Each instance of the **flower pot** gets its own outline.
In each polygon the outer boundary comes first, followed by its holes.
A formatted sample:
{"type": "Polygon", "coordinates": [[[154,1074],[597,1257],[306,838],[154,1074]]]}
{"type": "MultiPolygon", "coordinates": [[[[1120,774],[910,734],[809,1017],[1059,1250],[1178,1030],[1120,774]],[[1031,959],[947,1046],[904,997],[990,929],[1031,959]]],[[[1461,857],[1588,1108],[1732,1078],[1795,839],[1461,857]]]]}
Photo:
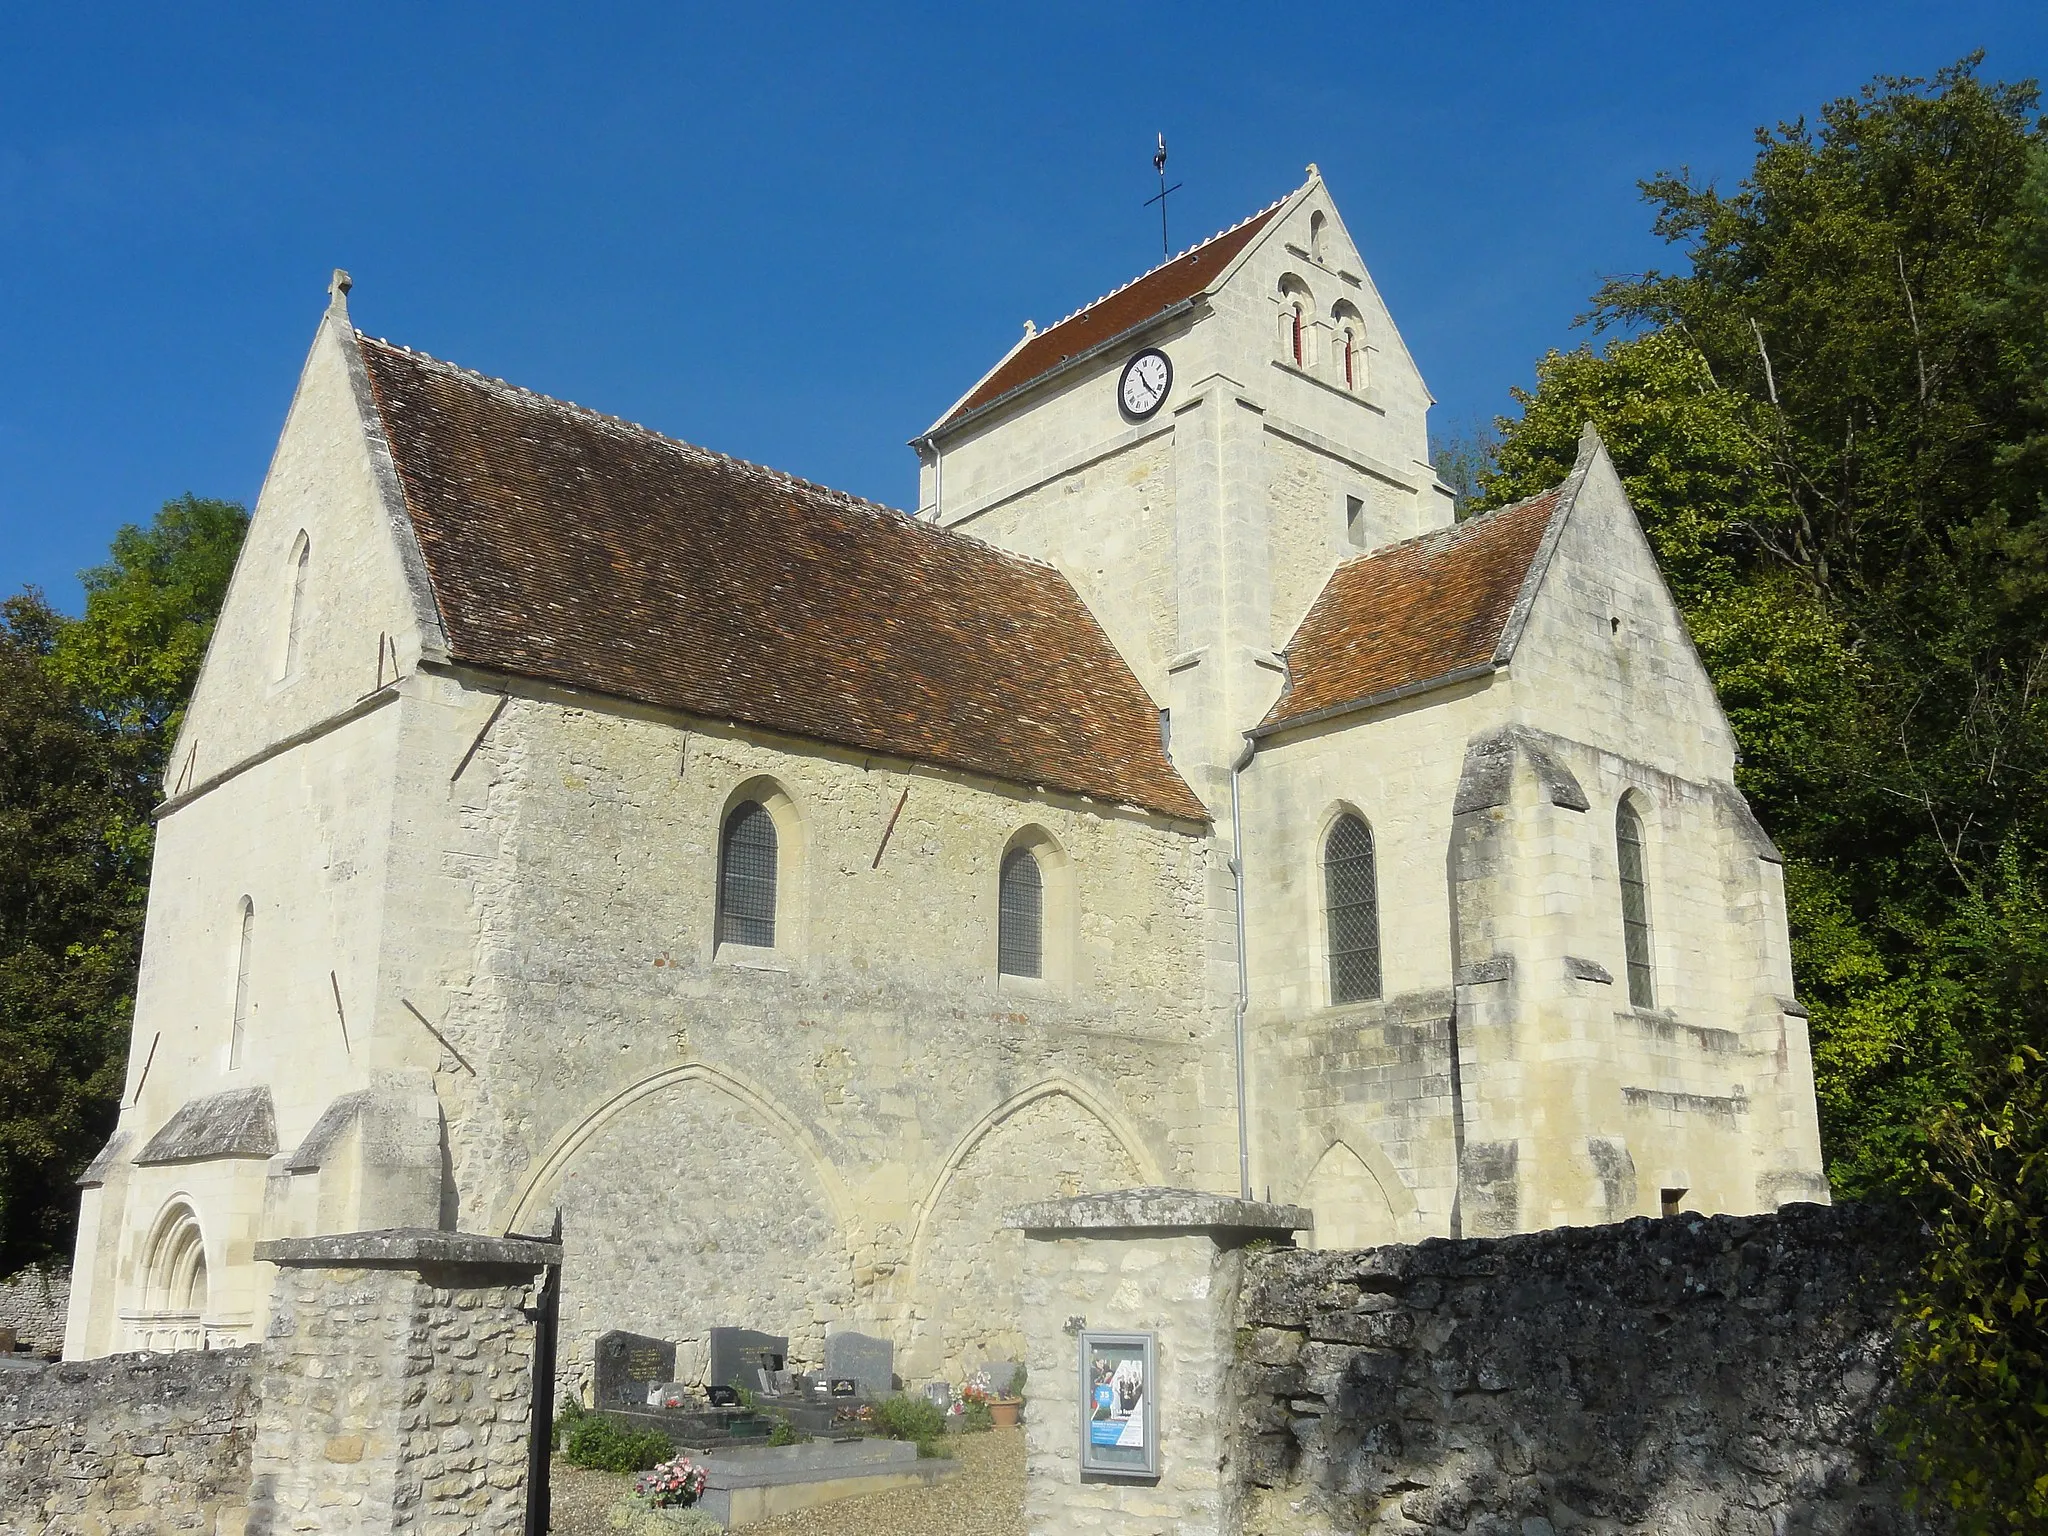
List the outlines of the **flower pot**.
{"type": "Polygon", "coordinates": [[[994,1398],[988,1404],[995,1427],[1014,1427],[1018,1424],[1022,1405],[1022,1398],[994,1398]]]}

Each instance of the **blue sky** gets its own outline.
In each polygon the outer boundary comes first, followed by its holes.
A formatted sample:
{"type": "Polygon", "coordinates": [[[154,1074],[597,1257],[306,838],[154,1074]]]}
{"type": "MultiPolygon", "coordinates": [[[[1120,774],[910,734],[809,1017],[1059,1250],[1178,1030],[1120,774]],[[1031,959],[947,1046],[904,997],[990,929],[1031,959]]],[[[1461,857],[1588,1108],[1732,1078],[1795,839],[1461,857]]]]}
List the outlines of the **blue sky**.
{"type": "Polygon", "coordinates": [[[0,66],[0,592],[35,582],[66,608],[116,528],[185,491],[254,501],[334,264],[354,272],[353,314],[366,330],[702,444],[902,506],[915,501],[914,459],[905,445],[1009,345],[1027,316],[1045,324],[1156,262],[1152,136],[1170,138],[1176,249],[1283,195],[1316,160],[1435,394],[1439,426],[1499,412],[1545,348],[1577,342],[1570,323],[1601,276],[1659,260],[1635,180],[1670,166],[1732,182],[1750,162],[1754,127],[1811,110],[1878,73],[1924,74],[1980,46],[1993,78],[2048,74],[2048,4],[1950,4],[1032,6],[831,8],[791,6],[10,6],[0,66]]]}

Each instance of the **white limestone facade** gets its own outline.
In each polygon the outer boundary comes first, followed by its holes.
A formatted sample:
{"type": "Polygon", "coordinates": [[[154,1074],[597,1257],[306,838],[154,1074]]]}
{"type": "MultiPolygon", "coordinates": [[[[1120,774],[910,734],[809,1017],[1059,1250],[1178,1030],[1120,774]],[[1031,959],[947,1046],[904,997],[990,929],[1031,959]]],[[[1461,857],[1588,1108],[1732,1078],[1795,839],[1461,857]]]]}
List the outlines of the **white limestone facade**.
{"type": "Polygon", "coordinates": [[[1603,450],[1589,442],[1489,664],[1299,721],[1284,713],[1304,660],[1288,648],[1339,568],[1453,528],[1453,500],[1428,467],[1427,392],[1319,177],[1312,176],[1187,292],[920,436],[920,520],[1058,569],[1158,711],[1176,770],[1207,818],[976,772],[901,744],[885,751],[482,664],[458,648],[356,334],[338,297],[314,341],[166,783],[121,1127],[86,1177],[66,1354],[260,1338],[275,1272],[253,1255],[261,1240],[400,1226],[535,1233],[564,1218],[564,1378],[580,1381],[596,1335],[613,1327],[682,1340],[687,1363],[722,1323],[785,1332],[808,1363],[838,1326],[892,1335],[906,1381],[1020,1354],[1022,1239],[1001,1217],[1021,1204],[1149,1184],[1302,1203],[1325,1246],[1654,1215],[1671,1190],[1691,1209],[1744,1212],[1825,1196],[1802,1011],[1793,999],[1777,856],[1733,786],[1734,741],[1603,450]],[[1369,824],[1377,856],[1378,997],[1332,1000],[1322,859],[1332,823],[1346,812],[1369,824]],[[743,803],[764,806],[776,830],[775,944],[718,944],[722,830],[743,803]],[[1644,825],[1655,1000],[1631,1003],[1615,837],[1624,795],[1644,825]],[[1043,878],[1042,975],[1003,975],[997,953],[999,871],[1024,846],[1043,878]],[[1124,361],[1147,346],[1170,357],[1174,381],[1157,413],[1134,420],[1116,400],[1124,361]]]}

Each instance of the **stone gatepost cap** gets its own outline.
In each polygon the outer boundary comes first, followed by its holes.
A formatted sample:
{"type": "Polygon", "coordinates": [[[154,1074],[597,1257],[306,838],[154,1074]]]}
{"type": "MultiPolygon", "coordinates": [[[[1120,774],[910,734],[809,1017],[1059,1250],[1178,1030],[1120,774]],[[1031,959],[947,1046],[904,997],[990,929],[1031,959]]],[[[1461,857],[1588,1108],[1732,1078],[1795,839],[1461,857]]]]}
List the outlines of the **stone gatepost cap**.
{"type": "Polygon", "coordinates": [[[1003,1219],[1005,1228],[1045,1233],[1129,1231],[1176,1232],[1226,1232],[1255,1236],[1280,1236],[1314,1228],[1312,1213],[1304,1207],[1246,1200],[1192,1190],[1156,1186],[1135,1188],[1034,1203],[1008,1212],[1003,1219]]]}
{"type": "Polygon", "coordinates": [[[561,1243],[527,1238],[511,1238],[420,1228],[401,1228],[265,1240],[255,1244],[254,1258],[287,1267],[406,1267],[422,1264],[455,1264],[512,1266],[533,1270],[562,1262],[561,1243]]]}

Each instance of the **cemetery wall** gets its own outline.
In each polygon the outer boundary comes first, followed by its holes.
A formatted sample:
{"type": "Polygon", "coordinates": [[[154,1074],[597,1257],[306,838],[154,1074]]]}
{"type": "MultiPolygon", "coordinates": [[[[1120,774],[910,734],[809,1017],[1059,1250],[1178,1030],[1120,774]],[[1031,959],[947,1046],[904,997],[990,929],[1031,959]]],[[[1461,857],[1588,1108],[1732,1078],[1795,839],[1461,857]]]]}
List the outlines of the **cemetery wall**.
{"type": "Polygon", "coordinates": [[[1916,1257],[1912,1226],[1873,1208],[1793,1206],[1773,1216],[1676,1218],[1351,1252],[1272,1251],[1250,1256],[1238,1307],[1237,1393],[1247,1536],[1424,1533],[1706,1532],[1734,1536],[1814,1529],[1904,1534],[1931,1529],[1903,1511],[1897,1469],[1875,1436],[1877,1418],[1893,1382],[1893,1302],[1916,1257]]]}
{"type": "Polygon", "coordinates": [[[432,1536],[465,1532],[510,1536],[522,1529],[529,1434],[533,1329],[523,1310],[534,1277],[532,1267],[506,1263],[452,1264],[412,1250],[388,1261],[375,1250],[479,1242],[454,1234],[354,1234],[267,1245],[285,1263],[280,1267],[264,1354],[263,1409],[251,1463],[249,1536],[333,1528],[329,1511],[346,1508],[348,1530],[418,1529],[432,1536]],[[322,1267],[322,1244],[333,1247],[335,1268],[322,1267]]]}
{"type": "Polygon", "coordinates": [[[88,1532],[241,1533],[248,1492],[260,1370],[259,1348],[252,1346],[231,1350],[108,1356],[87,1362],[64,1362],[36,1370],[0,1369],[0,1530],[25,1536],[81,1536],[88,1532]]]}
{"type": "Polygon", "coordinates": [[[0,1281],[0,1330],[12,1329],[20,1351],[54,1356],[62,1350],[71,1279],[69,1267],[27,1268],[0,1281]]]}

